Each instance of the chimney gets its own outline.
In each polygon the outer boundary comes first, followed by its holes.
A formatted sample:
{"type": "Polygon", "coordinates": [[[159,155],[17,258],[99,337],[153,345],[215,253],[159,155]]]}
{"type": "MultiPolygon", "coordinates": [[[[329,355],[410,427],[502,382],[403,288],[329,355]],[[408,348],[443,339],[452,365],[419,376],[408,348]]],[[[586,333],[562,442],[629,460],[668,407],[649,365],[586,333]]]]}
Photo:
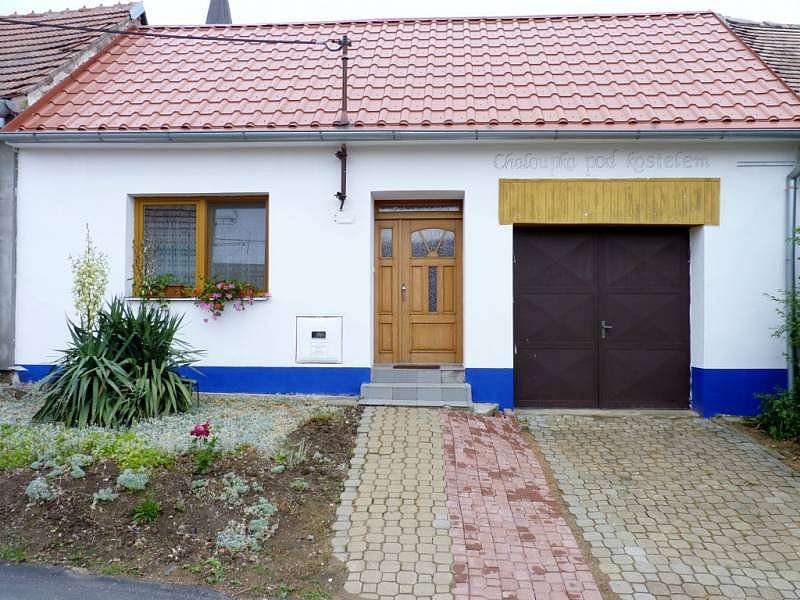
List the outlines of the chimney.
{"type": "Polygon", "coordinates": [[[210,3],[206,19],[206,24],[231,24],[232,22],[228,0],[210,0],[210,3]]]}

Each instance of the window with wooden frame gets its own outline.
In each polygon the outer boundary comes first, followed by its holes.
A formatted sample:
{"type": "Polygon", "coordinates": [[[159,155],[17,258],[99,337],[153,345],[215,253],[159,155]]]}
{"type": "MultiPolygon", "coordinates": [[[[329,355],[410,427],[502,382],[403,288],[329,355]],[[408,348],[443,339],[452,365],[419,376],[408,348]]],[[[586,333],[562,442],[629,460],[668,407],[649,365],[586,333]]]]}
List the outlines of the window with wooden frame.
{"type": "MultiPolygon", "coordinates": [[[[206,281],[237,280],[250,285],[260,292],[266,292],[268,283],[267,274],[268,223],[267,196],[216,197],[195,197],[137,198],[135,202],[135,222],[134,245],[138,262],[146,262],[148,274],[188,288],[198,288],[206,281]]],[[[140,284],[141,263],[138,270],[134,268],[136,285],[140,284]]]]}

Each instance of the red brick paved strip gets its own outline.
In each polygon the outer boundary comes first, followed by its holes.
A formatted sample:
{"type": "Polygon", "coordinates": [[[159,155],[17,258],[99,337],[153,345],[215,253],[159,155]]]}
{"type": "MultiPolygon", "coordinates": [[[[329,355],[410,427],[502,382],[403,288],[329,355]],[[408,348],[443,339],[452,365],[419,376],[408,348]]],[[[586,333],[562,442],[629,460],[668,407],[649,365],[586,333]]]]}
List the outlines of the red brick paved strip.
{"type": "Polygon", "coordinates": [[[453,554],[453,598],[474,600],[529,599],[544,600],[571,599],[598,600],[602,598],[590,569],[583,558],[575,538],[563,517],[542,469],[522,435],[515,420],[508,417],[481,417],[463,412],[441,411],[446,469],[446,490],[453,554]]]}

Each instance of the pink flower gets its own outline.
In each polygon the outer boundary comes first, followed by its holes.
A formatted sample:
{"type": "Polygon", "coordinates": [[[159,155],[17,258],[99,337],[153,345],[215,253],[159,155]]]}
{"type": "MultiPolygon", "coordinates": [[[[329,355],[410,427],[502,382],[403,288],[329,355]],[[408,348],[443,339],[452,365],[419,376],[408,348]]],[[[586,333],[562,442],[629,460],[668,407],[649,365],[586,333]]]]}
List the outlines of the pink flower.
{"type": "Polygon", "coordinates": [[[216,284],[217,289],[224,289],[225,285],[225,283],[224,282],[220,282],[216,284]]]}
{"type": "Polygon", "coordinates": [[[190,432],[190,436],[201,438],[199,437],[205,438],[210,435],[211,424],[208,420],[203,423],[194,426],[190,432]]]}

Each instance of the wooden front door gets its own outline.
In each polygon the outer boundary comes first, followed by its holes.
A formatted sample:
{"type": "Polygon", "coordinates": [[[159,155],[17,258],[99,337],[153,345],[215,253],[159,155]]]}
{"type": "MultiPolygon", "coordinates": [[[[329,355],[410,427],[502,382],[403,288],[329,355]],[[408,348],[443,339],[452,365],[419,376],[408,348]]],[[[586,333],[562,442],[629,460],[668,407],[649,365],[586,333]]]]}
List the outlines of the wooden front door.
{"type": "Polygon", "coordinates": [[[375,245],[376,266],[375,271],[375,363],[401,363],[424,364],[460,363],[462,359],[461,302],[461,218],[451,213],[423,212],[381,213],[376,214],[375,245]]]}
{"type": "Polygon", "coordinates": [[[686,409],[689,399],[689,242],[687,229],[652,228],[606,229],[574,228],[544,229],[514,228],[514,303],[515,391],[516,405],[545,408],[629,408],[686,409]]]}

